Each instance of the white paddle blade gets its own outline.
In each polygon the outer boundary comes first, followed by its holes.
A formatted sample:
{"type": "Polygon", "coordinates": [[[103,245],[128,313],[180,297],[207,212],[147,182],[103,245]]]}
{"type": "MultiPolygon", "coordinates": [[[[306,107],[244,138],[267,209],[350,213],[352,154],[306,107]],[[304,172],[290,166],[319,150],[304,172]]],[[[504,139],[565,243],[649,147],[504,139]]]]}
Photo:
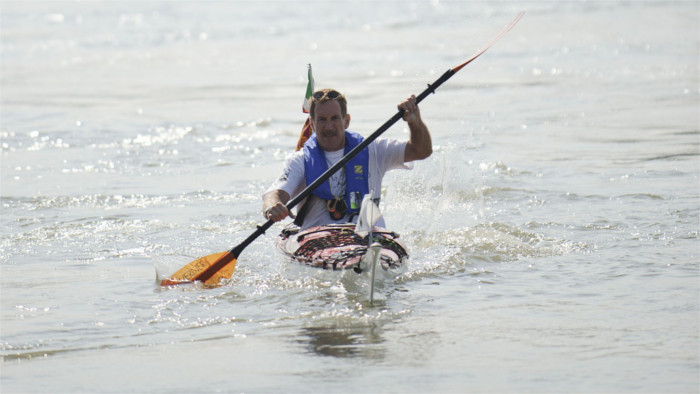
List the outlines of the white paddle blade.
{"type": "Polygon", "coordinates": [[[373,201],[371,193],[364,195],[355,231],[360,237],[365,237],[370,232],[372,227],[382,216],[378,206],[373,201]]]}

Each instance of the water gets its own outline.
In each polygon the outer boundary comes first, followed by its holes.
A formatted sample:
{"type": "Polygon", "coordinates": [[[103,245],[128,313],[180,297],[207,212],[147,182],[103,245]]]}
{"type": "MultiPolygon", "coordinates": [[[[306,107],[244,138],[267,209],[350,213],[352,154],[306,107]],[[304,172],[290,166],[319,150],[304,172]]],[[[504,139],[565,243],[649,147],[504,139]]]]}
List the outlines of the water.
{"type": "MultiPolygon", "coordinates": [[[[698,2],[288,2],[3,2],[1,6],[1,265],[0,388],[6,392],[699,392],[699,282],[699,8],[698,2]],[[231,281],[217,289],[159,289],[155,272],[178,267],[197,257],[228,249],[247,237],[261,221],[260,197],[294,145],[304,117],[300,112],[307,63],[312,63],[318,87],[335,87],[349,96],[353,129],[367,136],[394,113],[396,104],[472,54],[522,9],[529,13],[503,40],[453,78],[420,106],[435,143],[435,154],[411,171],[389,173],[384,184],[382,208],[388,223],[412,249],[407,273],[380,282],[373,305],[367,301],[367,280],[351,272],[323,272],[286,263],[272,246],[277,227],[245,249],[231,281]]],[[[406,128],[398,124],[385,135],[406,139],[406,128]]]]}

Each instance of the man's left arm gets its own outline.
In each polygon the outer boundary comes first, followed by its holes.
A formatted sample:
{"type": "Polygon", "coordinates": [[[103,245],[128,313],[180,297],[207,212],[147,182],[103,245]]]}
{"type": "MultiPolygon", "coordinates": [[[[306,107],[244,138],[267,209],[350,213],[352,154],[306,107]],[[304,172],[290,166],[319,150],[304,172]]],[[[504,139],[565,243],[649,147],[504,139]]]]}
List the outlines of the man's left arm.
{"type": "Polygon", "coordinates": [[[420,111],[416,102],[415,94],[398,105],[398,109],[404,110],[403,118],[408,124],[410,132],[410,137],[407,143],[404,155],[404,162],[408,162],[425,159],[432,154],[432,143],[430,134],[428,129],[421,117],[420,111]]]}

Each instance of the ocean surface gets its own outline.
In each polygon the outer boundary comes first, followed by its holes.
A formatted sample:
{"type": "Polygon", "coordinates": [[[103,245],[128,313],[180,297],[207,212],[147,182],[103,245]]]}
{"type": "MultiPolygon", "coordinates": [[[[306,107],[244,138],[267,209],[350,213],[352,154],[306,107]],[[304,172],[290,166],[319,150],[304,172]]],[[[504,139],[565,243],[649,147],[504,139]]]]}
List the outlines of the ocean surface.
{"type": "MultiPolygon", "coordinates": [[[[214,392],[277,393],[650,392],[697,393],[700,389],[700,242],[700,2],[637,1],[306,1],[1,1],[0,6],[0,197],[0,389],[3,393],[214,392]],[[393,171],[385,177],[381,207],[388,225],[409,245],[411,257],[405,273],[381,278],[371,304],[367,275],[319,270],[287,262],[273,247],[279,223],[243,251],[232,279],[213,290],[192,286],[160,288],[156,281],[198,257],[231,249],[262,224],[261,196],[293,149],[306,115],[301,112],[308,63],[312,64],[317,88],[334,87],[348,96],[352,130],[369,135],[396,112],[396,105],[469,57],[521,11],[528,13],[508,35],[422,102],[421,112],[433,135],[434,154],[410,171],[393,171]]],[[[406,140],[407,127],[401,121],[383,135],[406,140]]]]}

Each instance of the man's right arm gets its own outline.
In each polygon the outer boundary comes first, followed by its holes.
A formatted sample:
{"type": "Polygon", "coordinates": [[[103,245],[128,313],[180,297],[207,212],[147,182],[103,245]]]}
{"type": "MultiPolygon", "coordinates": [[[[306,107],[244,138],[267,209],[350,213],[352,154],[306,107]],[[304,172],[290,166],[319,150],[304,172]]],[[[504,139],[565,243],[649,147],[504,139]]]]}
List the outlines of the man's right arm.
{"type": "Polygon", "coordinates": [[[289,216],[293,218],[295,217],[285,206],[290,200],[292,195],[296,193],[303,187],[304,179],[304,170],[303,151],[298,151],[288,158],[279,177],[271,186],[262,197],[263,201],[263,214],[265,218],[277,222],[289,216]]]}

